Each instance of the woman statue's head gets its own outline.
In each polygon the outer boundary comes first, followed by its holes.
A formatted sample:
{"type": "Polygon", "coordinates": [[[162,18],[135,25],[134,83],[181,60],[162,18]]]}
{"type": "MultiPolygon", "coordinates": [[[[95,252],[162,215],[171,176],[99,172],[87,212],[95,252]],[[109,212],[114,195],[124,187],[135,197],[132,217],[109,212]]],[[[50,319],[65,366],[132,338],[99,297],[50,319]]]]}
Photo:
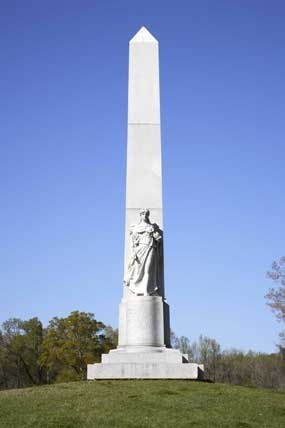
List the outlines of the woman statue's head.
{"type": "Polygon", "coordinates": [[[144,221],[148,222],[149,220],[150,211],[146,208],[144,208],[140,210],[140,217],[142,221],[144,221]]]}

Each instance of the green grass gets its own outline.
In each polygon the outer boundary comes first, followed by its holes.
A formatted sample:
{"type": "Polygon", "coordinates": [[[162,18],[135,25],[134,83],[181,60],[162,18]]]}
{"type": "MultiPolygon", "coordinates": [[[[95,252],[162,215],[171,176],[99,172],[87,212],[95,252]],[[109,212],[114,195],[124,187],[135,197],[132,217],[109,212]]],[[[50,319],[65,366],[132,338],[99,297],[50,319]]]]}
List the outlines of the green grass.
{"type": "Polygon", "coordinates": [[[196,427],[211,428],[219,427],[242,428],[253,427],[260,428],[265,427],[272,428],[285,428],[285,392],[208,383],[171,380],[126,380],[124,381],[108,381],[76,382],[0,392],[0,428],[7,428],[96,428],[115,428],[128,427],[137,428],[196,427]]]}

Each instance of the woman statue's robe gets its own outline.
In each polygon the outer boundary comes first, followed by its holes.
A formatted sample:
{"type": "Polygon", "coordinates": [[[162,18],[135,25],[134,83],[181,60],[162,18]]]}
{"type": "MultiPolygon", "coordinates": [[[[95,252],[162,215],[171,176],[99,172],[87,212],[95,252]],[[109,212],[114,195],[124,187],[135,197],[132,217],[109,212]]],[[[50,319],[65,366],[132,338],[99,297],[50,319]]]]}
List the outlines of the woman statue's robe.
{"type": "Polygon", "coordinates": [[[152,224],[143,221],[130,227],[131,244],[131,255],[128,267],[128,273],[125,282],[132,292],[138,295],[159,295],[162,285],[162,278],[163,270],[162,266],[163,260],[162,237],[162,232],[156,224],[152,224]]]}

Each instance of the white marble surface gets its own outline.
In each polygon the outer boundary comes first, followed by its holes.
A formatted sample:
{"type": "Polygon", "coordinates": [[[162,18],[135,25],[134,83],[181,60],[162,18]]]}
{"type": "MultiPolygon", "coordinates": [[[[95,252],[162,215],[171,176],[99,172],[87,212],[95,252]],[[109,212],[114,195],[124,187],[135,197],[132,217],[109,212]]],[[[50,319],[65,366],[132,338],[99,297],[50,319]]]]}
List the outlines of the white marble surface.
{"type": "MultiPolygon", "coordinates": [[[[160,127],[156,125],[129,125],[128,132],[127,167],[126,208],[131,209],[149,208],[152,212],[153,209],[162,209],[162,182],[161,159],[160,127]]],[[[162,223],[162,219],[160,219],[159,223],[162,223]]]]}
{"type": "Polygon", "coordinates": [[[151,350],[146,347],[139,347],[131,349],[129,348],[126,349],[120,348],[110,351],[109,354],[102,354],[102,363],[136,363],[134,362],[143,363],[171,363],[180,364],[187,361],[180,351],[175,349],[159,348],[155,350],[151,350]]]}
{"type": "Polygon", "coordinates": [[[88,380],[99,379],[132,379],[136,378],[141,379],[203,379],[203,373],[198,364],[192,363],[187,364],[155,362],[150,362],[140,363],[136,362],[132,363],[128,363],[96,364],[92,365],[88,365],[87,378],[88,380]]]}
{"type": "Polygon", "coordinates": [[[136,346],[161,347],[165,346],[165,338],[164,334],[165,324],[165,320],[168,310],[168,306],[160,296],[137,296],[131,295],[128,299],[123,299],[120,305],[120,320],[119,325],[120,329],[119,342],[119,346],[127,346],[131,347],[136,346]]]}
{"type": "MultiPolygon", "coordinates": [[[[129,260],[140,262],[138,255],[134,250],[130,260],[130,226],[138,222],[141,208],[150,209],[150,223],[156,223],[163,230],[162,178],[161,161],[160,108],[158,42],[143,26],[140,31],[134,36],[129,45],[129,75],[128,120],[127,176],[126,199],[125,271],[125,279],[129,260]]],[[[189,363],[179,351],[170,349],[169,307],[165,300],[163,285],[157,296],[143,295],[137,295],[130,290],[129,286],[125,285],[119,312],[119,345],[117,349],[102,355],[102,363],[88,365],[87,379],[121,379],[132,378],[155,379],[196,379],[201,377],[202,371],[197,364],[189,363]]],[[[132,249],[137,249],[134,243],[132,249]]]]}
{"type": "MultiPolygon", "coordinates": [[[[163,228],[162,200],[161,142],[160,123],[159,65],[158,42],[145,27],[142,27],[129,43],[129,75],[128,98],[128,133],[127,156],[126,203],[125,242],[125,265],[124,278],[130,255],[129,234],[130,225],[138,221],[140,208],[149,208],[151,221],[157,223],[162,230],[163,228]]],[[[124,291],[124,296],[128,297],[128,292],[124,291]]]]}
{"type": "Polygon", "coordinates": [[[129,44],[129,80],[128,103],[128,124],[160,124],[160,105],[159,82],[159,69],[158,46],[158,42],[149,32],[145,27],[142,27],[138,33],[132,38],[129,44]]]}

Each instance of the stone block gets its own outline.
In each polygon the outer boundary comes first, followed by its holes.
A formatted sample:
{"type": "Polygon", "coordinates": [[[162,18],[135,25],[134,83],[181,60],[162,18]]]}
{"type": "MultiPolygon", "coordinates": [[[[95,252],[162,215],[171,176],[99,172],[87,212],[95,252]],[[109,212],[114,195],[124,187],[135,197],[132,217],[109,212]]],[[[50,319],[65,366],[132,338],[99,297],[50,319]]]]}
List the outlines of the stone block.
{"type": "Polygon", "coordinates": [[[185,364],[179,363],[171,363],[149,362],[142,363],[135,362],[121,363],[103,364],[105,363],[88,365],[87,378],[88,380],[101,379],[202,379],[202,374],[201,369],[198,364],[192,363],[185,364]]]}

